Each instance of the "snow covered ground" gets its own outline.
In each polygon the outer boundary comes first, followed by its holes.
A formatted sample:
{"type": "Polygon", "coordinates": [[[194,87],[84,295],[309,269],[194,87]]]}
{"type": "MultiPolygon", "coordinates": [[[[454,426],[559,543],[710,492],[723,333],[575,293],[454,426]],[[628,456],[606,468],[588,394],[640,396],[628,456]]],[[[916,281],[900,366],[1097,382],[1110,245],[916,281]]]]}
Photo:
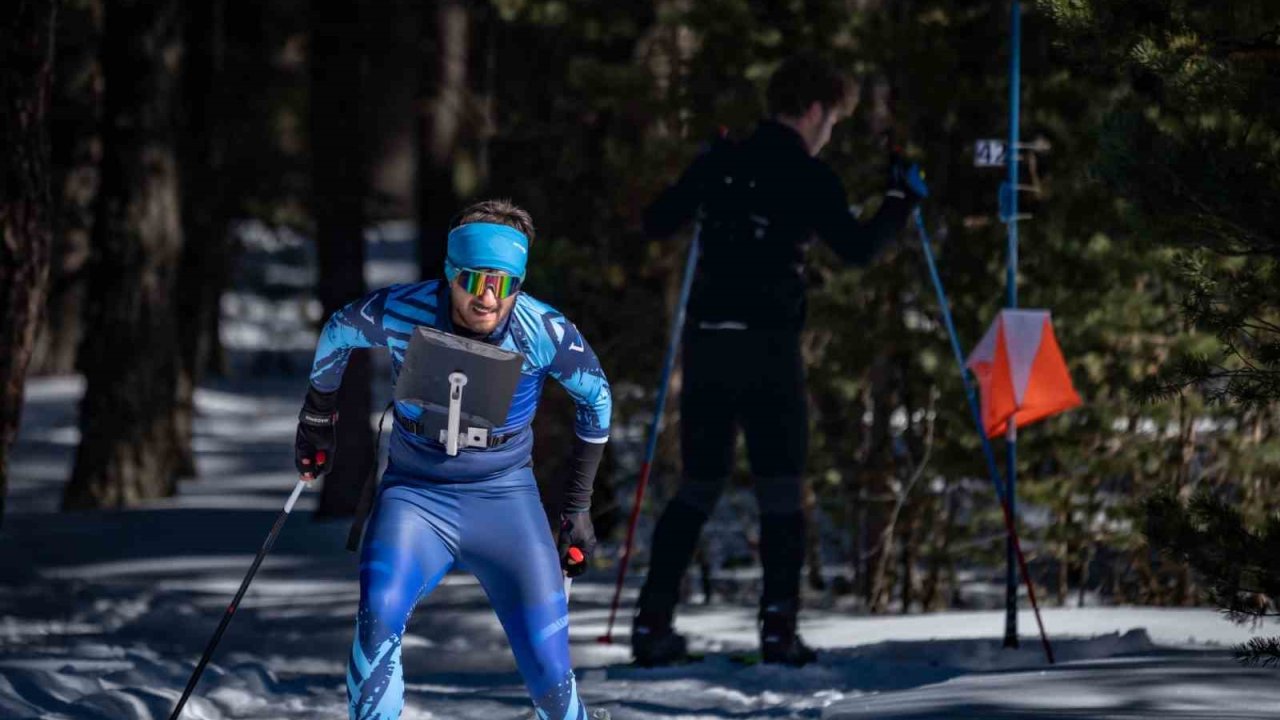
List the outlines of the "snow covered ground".
{"type": "MultiPolygon", "coordinates": [[[[295,382],[260,380],[200,392],[197,448],[203,479],[183,484],[180,497],[121,512],[53,513],[76,446],[75,401],[82,389],[74,378],[32,381],[23,430],[16,449],[9,509],[0,543],[0,718],[138,720],[167,717],[194,664],[293,484],[290,449],[298,391],[295,382]]],[[[670,718],[1259,718],[1280,716],[1280,678],[1275,670],[1244,670],[1223,649],[1255,632],[1223,621],[1211,610],[1133,608],[1048,610],[1045,616],[1060,663],[1048,669],[1033,635],[1016,652],[999,649],[999,612],[950,613],[902,617],[857,617],[808,612],[801,628],[810,642],[825,651],[821,663],[800,670],[734,664],[727,653],[755,643],[752,607],[694,608],[682,615],[681,624],[709,654],[705,661],[684,667],[646,670],[629,667],[627,645],[600,646],[611,589],[610,576],[603,572],[575,584],[572,609],[574,655],[584,696],[620,720],[670,718]]],[[[305,496],[254,583],[184,717],[207,720],[345,717],[344,670],[357,594],[354,557],[343,550],[346,524],[318,522],[309,517],[314,496],[305,496]]],[[[457,574],[420,606],[404,641],[409,718],[525,718],[530,709],[498,625],[475,581],[457,574]]],[[[1020,627],[1033,632],[1034,620],[1025,613],[1020,627]]],[[[625,642],[625,622],[615,635],[625,642]]]]}

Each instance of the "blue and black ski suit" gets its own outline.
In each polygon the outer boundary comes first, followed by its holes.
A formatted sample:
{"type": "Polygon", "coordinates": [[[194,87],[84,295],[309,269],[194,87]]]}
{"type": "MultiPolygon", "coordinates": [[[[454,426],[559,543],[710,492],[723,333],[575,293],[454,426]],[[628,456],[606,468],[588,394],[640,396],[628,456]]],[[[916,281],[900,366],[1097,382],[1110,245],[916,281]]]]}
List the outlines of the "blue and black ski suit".
{"type": "MultiPolygon", "coordinates": [[[[553,308],[521,292],[510,314],[486,341],[524,356],[522,375],[505,424],[493,432],[492,447],[460,449],[458,456],[447,456],[442,445],[414,433],[421,408],[397,402],[388,463],[364,542],[360,566],[361,597],[347,677],[351,720],[392,720],[399,717],[405,700],[400,641],[415,604],[433,590],[450,568],[466,569],[478,578],[505,629],[517,664],[541,720],[579,720],[588,716],[578,696],[569,656],[567,605],[559,556],[548,528],[531,465],[532,422],[544,382],[549,376],[563,385],[576,403],[575,432],[582,441],[599,444],[607,441],[611,414],[610,387],[594,353],[573,324],[553,308]]],[[[390,352],[394,377],[399,375],[413,327],[421,325],[452,333],[448,284],[442,280],[385,287],[335,313],[323,327],[310,381],[321,392],[336,391],[352,348],[386,347],[390,352]]]]}

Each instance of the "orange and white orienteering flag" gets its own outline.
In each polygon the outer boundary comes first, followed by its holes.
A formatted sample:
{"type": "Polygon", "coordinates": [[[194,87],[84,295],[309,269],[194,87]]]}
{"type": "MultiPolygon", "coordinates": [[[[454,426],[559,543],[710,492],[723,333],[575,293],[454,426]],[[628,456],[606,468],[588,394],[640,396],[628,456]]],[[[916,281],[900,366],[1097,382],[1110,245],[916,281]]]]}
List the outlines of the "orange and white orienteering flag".
{"type": "Polygon", "coordinates": [[[983,425],[988,437],[998,437],[1006,433],[1011,417],[1017,429],[1081,405],[1082,400],[1074,388],[1054,332],[1049,310],[1005,310],[1001,311],[965,364],[978,377],[983,425]]]}

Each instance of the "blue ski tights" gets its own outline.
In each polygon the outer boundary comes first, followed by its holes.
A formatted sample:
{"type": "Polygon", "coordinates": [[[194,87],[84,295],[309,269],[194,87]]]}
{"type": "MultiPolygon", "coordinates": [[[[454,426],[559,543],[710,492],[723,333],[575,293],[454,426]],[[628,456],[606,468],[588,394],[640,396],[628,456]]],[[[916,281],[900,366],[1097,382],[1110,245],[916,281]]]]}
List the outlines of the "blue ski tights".
{"type": "Polygon", "coordinates": [[[540,720],[587,720],[587,711],[579,700],[569,657],[567,605],[560,566],[531,468],[524,467],[494,477],[467,482],[439,483],[394,476],[389,468],[365,539],[360,568],[361,596],[347,677],[351,720],[396,720],[405,702],[400,640],[416,603],[431,592],[451,568],[466,569],[478,578],[500,620],[540,720]]]}

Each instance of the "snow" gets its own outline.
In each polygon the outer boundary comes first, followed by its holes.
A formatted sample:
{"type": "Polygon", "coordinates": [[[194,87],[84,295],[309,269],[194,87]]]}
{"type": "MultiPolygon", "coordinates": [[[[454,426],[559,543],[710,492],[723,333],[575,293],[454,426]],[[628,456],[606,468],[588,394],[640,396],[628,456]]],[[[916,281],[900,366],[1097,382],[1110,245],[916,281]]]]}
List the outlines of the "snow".
{"type": "MultiPolygon", "coordinates": [[[[180,496],[119,512],[53,513],[74,453],[75,404],[84,385],[74,378],[33,380],[15,455],[11,510],[0,536],[0,573],[11,581],[0,587],[0,718],[53,720],[165,718],[292,486],[290,443],[298,393],[293,383],[262,380],[201,390],[197,395],[197,461],[205,477],[183,483],[180,496]]],[[[595,642],[606,629],[612,578],[604,571],[574,583],[571,638],[582,691],[589,704],[609,709],[618,720],[668,718],[755,718],[1272,717],[1280,703],[1276,671],[1240,668],[1225,649],[1269,629],[1229,624],[1210,609],[1137,608],[1046,609],[1044,615],[1060,664],[1047,667],[1036,635],[1026,635],[1017,651],[999,647],[1002,618],[998,611],[871,617],[807,610],[801,628],[809,642],[824,651],[821,663],[801,669],[740,665],[728,654],[755,644],[754,609],[748,606],[692,607],[678,621],[707,659],[677,668],[641,669],[628,666],[625,611],[611,646],[595,642]]],[[[354,557],[343,550],[347,525],[311,519],[315,494],[302,499],[252,586],[183,716],[194,720],[341,717],[345,714],[344,668],[358,595],[354,557]]],[[[408,718],[528,718],[529,705],[498,624],[474,578],[453,574],[418,609],[404,642],[408,718]]],[[[1026,611],[1019,619],[1023,632],[1034,632],[1034,618],[1026,611]]]]}
{"type": "Polygon", "coordinates": [[[880,719],[1063,717],[1118,718],[1275,718],[1277,713],[1276,675],[1273,670],[1232,670],[1224,674],[1222,658],[1211,653],[1190,653],[1180,656],[1167,653],[1072,663],[1050,670],[965,675],[942,683],[896,692],[847,700],[830,707],[823,717],[831,720],[880,719]]]}

